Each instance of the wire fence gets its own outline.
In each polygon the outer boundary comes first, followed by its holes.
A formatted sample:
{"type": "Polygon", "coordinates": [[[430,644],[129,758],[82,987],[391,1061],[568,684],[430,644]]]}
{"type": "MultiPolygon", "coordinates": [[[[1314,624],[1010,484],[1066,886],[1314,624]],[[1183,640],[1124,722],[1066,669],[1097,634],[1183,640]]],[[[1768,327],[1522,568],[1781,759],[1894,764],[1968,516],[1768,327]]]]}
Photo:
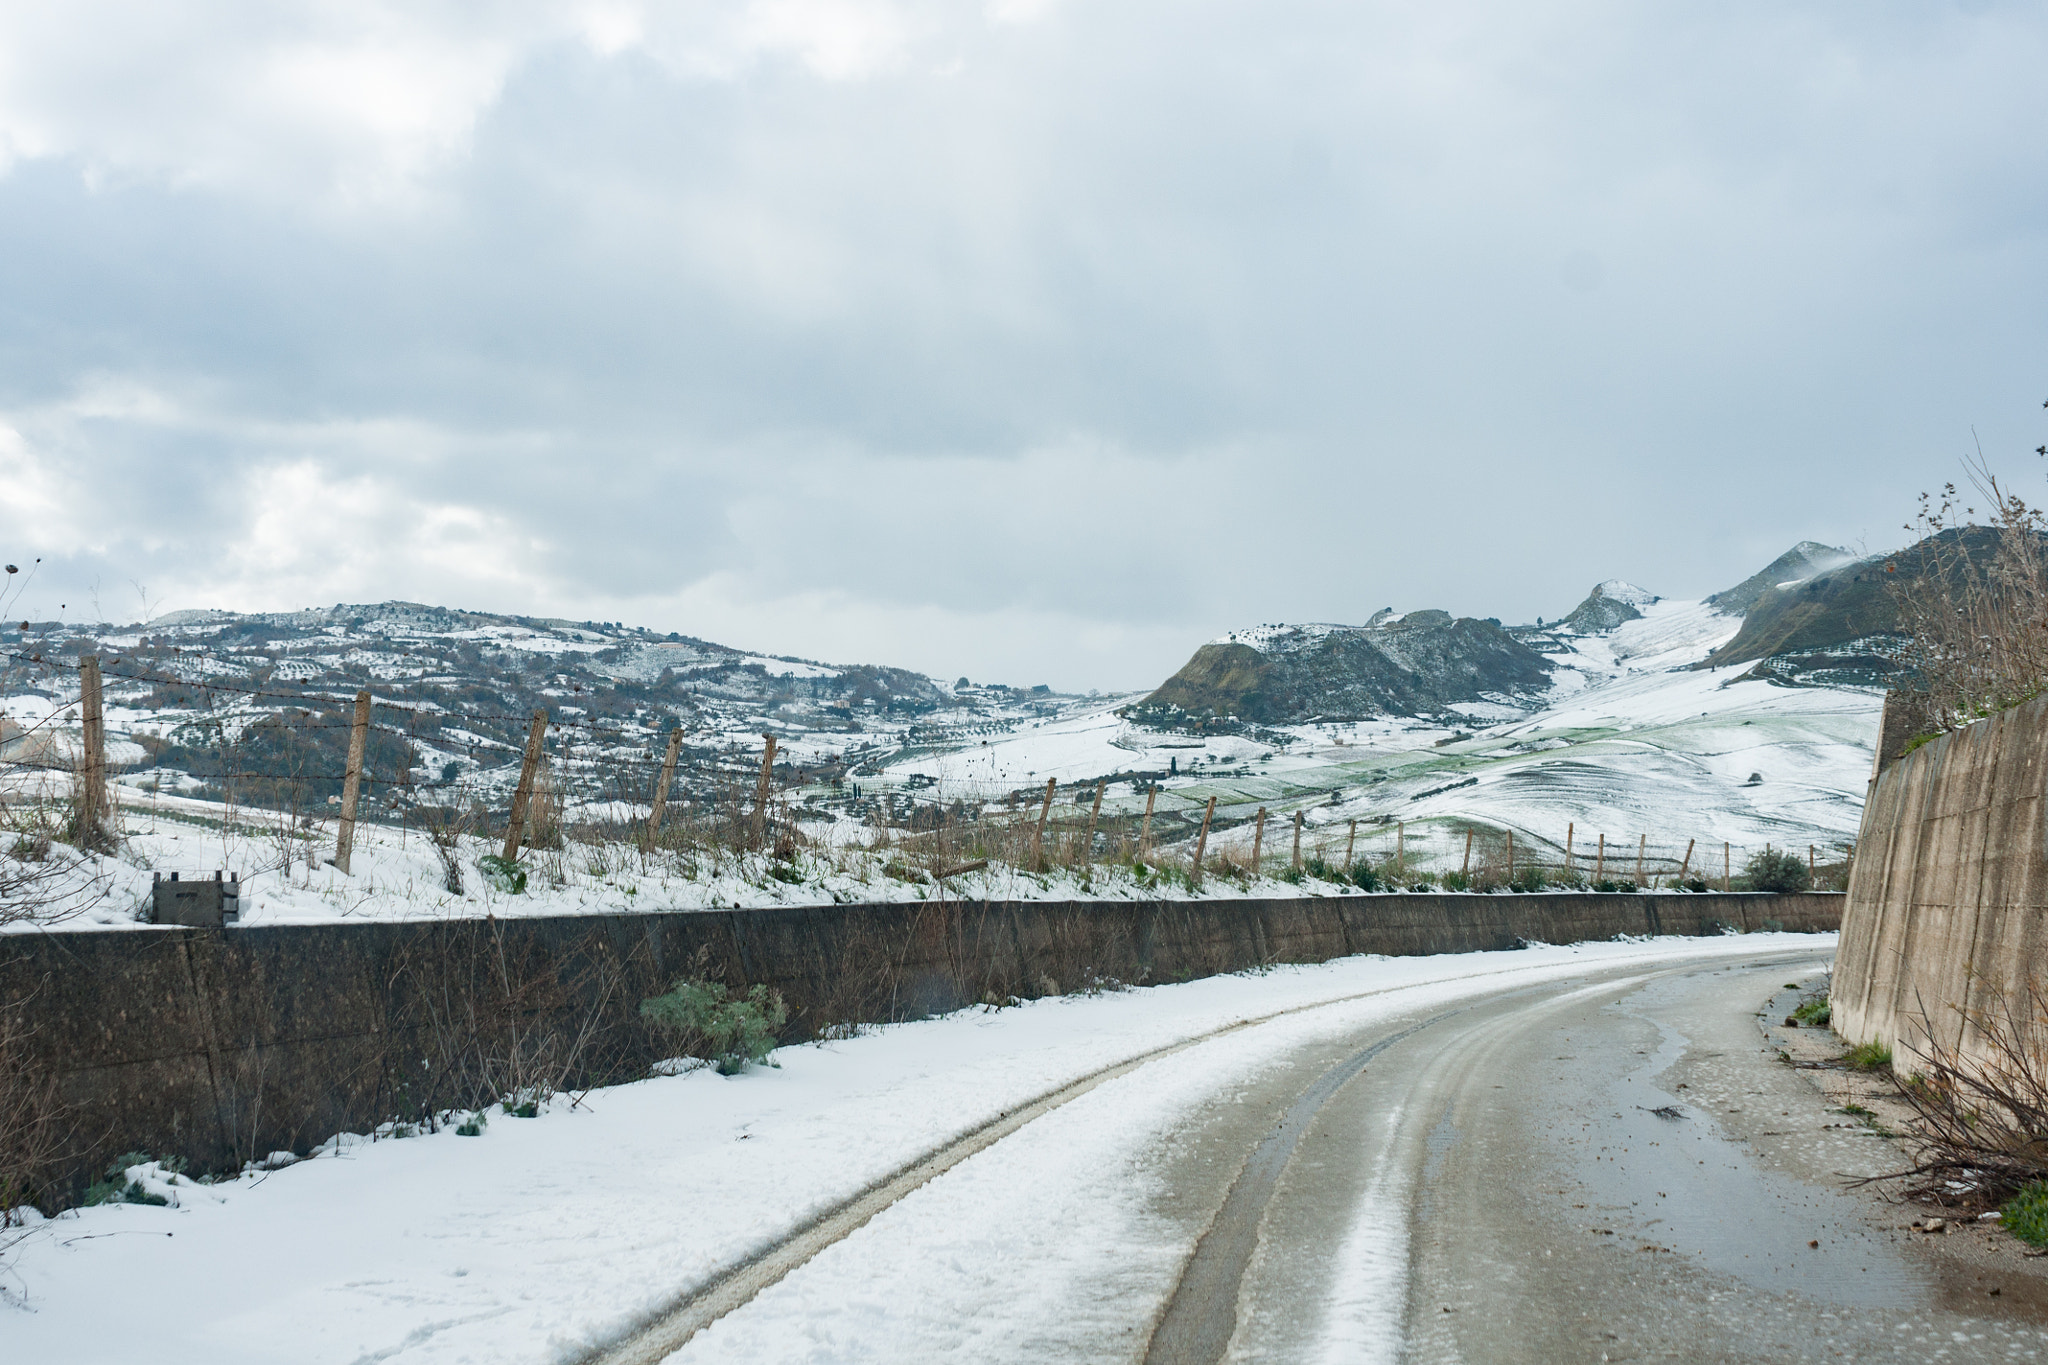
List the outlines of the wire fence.
{"type": "MultiPolygon", "coordinates": [[[[1016,783],[880,771],[884,759],[901,766],[909,749],[852,739],[829,751],[812,742],[763,771],[766,740],[750,743],[722,730],[683,736],[669,767],[667,714],[598,720],[547,714],[545,754],[521,839],[543,845],[560,840],[792,850],[860,843],[936,876],[962,864],[994,859],[1038,870],[1118,862],[1176,868],[1187,877],[1313,876],[1373,885],[1429,885],[1481,890],[1551,886],[1741,890],[1751,861],[1766,850],[1805,864],[1814,886],[1844,886],[1852,850],[1845,841],[1784,847],[1668,832],[1512,828],[1488,819],[1348,817],[1314,793],[1263,807],[1231,790],[1141,772],[1072,783],[1016,783]]],[[[335,814],[345,782],[356,695],[198,682],[118,656],[101,664],[107,683],[190,689],[198,710],[146,744],[142,763],[114,766],[126,791],[187,793],[285,813],[307,824],[335,814]]],[[[476,832],[508,824],[530,713],[440,709],[372,696],[360,782],[363,819],[476,832]]],[[[84,762],[80,737],[67,728],[81,703],[64,702],[35,724],[0,738],[0,798],[28,777],[47,777],[43,800],[60,791],[84,762]]],[[[80,672],[82,660],[11,652],[5,661],[51,674],[80,672]]]]}

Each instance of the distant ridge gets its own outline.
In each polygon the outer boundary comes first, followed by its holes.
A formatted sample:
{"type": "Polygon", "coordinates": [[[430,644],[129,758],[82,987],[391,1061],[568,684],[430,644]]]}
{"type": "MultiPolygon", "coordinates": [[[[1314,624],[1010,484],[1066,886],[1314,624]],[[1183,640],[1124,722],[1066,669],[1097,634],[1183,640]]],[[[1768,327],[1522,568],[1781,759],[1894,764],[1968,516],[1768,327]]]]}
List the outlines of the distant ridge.
{"type": "Polygon", "coordinates": [[[1729,615],[1746,615],[1766,591],[1805,580],[1855,560],[1857,556],[1849,550],[1810,541],[1801,541],[1764,568],[1739,584],[1710,596],[1707,602],[1729,615]]]}

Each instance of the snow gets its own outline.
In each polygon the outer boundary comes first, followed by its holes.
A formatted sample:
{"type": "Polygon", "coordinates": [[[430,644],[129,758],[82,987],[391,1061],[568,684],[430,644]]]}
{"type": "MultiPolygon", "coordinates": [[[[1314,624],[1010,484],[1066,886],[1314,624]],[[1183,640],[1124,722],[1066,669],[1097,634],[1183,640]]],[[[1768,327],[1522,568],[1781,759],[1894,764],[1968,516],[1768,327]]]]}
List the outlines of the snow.
{"type": "MultiPolygon", "coordinates": [[[[1703,602],[1661,599],[1624,583],[1644,614],[1600,636],[1561,636],[1552,688],[1531,707],[1484,701],[1454,708],[1476,730],[1463,742],[1440,720],[1398,718],[1272,727],[1281,744],[1243,735],[1196,736],[1132,725],[1114,713],[1124,698],[939,754],[927,753],[887,766],[884,780],[901,783],[913,772],[936,778],[941,796],[987,798],[1057,778],[1063,785],[1109,779],[1106,817],[1141,809],[1152,777],[1118,783],[1117,774],[1162,774],[1177,760],[1179,776],[1158,779],[1172,809],[1219,797],[1219,811],[1235,818],[1264,803],[1278,812],[1303,809],[1312,829],[1342,839],[1354,818],[1379,831],[1383,822],[1447,829],[1467,821],[1504,829],[1560,853],[1569,825],[1583,835],[1682,850],[1686,843],[1836,848],[1857,831],[1883,698],[1871,688],[1789,687],[1739,677],[1748,667],[1692,668],[1736,633],[1741,621],[1703,602]],[[1417,796],[1469,777],[1479,781],[1432,796],[1417,796]],[[1743,786],[1752,771],[1765,776],[1761,786],[1743,786]]],[[[1278,626],[1240,634],[1278,637],[1298,628],[1278,626]]]]}
{"type": "MultiPolygon", "coordinates": [[[[925,1186],[688,1346],[678,1361],[930,1360],[1008,1357],[1030,1342],[1093,1357],[1163,1300],[1189,1247],[1151,1212],[1159,1154],[1196,1107],[1212,1103],[1301,1043],[1463,998],[1613,967],[1796,947],[1827,952],[1829,937],[1754,934],[1402,959],[1365,958],[964,1013],[778,1052],[780,1067],[723,1079],[706,1069],[601,1090],[530,1120],[495,1115],[480,1138],[443,1132],[399,1140],[335,1139],[310,1161],[201,1186],[149,1164],[130,1173],[175,1206],[104,1205],[36,1224],[6,1257],[0,1350],[9,1360],[227,1365],[249,1362],[562,1362],[623,1333],[658,1307],[911,1161],[1021,1103],[1120,1061],[1254,1019],[1104,1084],[925,1186]]],[[[1352,1238],[1339,1255],[1351,1307],[1394,1301],[1403,1258],[1352,1238]]],[[[1328,1333],[1386,1347],[1387,1319],[1354,1321],[1336,1304],[1328,1333]]],[[[1365,1206],[1360,1237],[1384,1237],[1385,1209],[1365,1206]]]]}

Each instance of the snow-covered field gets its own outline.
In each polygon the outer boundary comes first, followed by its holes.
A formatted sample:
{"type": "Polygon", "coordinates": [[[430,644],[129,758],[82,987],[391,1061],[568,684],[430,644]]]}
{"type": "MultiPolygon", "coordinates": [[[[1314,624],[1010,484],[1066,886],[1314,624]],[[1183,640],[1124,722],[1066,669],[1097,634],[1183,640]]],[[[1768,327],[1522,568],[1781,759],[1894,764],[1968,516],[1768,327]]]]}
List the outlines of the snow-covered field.
{"type": "MultiPolygon", "coordinates": [[[[494,1116],[480,1137],[336,1138],[311,1160],[208,1185],[172,1177],[153,1162],[130,1173],[170,1206],[100,1205],[32,1225],[3,1258],[0,1357],[10,1361],[224,1365],[294,1362],[564,1362],[620,1335],[679,1294],[918,1157],[1026,1100],[1148,1051],[1261,1018],[1113,1079],[961,1164],[821,1256],[800,1274],[695,1340],[679,1358],[692,1361],[984,1360],[1018,1340],[1087,1342],[1112,1322],[1128,1326],[1133,1294],[1159,1294],[1189,1250],[1147,1208],[1157,1192],[1153,1158],[1186,1115],[1304,1041],[1460,998],[1626,964],[1723,957],[1783,946],[1829,951],[1831,937],[1755,934],[1403,959],[1367,958],[959,1014],[778,1052],[779,1066],[725,1079],[705,1069],[602,1090],[529,1119],[494,1116]],[[875,1268],[889,1268],[890,1291],[876,1288],[875,1268]]],[[[1360,1259],[1386,1280],[1345,1286],[1352,1308],[1398,1293],[1398,1265],[1360,1259]]],[[[1338,1342],[1358,1329],[1334,1304],[1324,1332],[1338,1342]]]]}
{"type": "Polygon", "coordinates": [[[59,874],[40,888],[48,913],[0,924],[0,933],[138,927],[147,923],[153,876],[159,871],[209,878],[217,871],[239,878],[242,926],[493,916],[504,917],[742,908],[933,899],[1042,900],[1150,900],[1213,896],[1293,897],[1362,894],[1354,884],[1306,879],[1210,876],[1194,891],[1182,876],[1141,876],[1126,864],[1054,865],[1038,872],[1001,860],[934,882],[929,856],[865,844],[868,831],[850,822],[824,828],[818,841],[785,861],[724,848],[644,853],[625,840],[522,850],[525,889],[513,894],[484,874],[480,860],[501,850],[498,838],[462,838],[453,858],[461,870],[461,892],[449,891],[446,864],[428,836],[399,826],[357,825],[348,875],[332,867],[332,822],[301,828],[276,813],[118,788],[123,843],[116,854],[96,857],[53,844],[48,865],[59,874]]]}
{"type": "MultiPolygon", "coordinates": [[[[1633,854],[1640,838],[1668,850],[1695,839],[1702,848],[1818,845],[1824,857],[1856,835],[1883,698],[1873,689],[1792,686],[1741,677],[1749,666],[1696,670],[1691,667],[1735,634],[1741,621],[1700,602],[1647,600],[1641,617],[1604,634],[1564,636],[1551,691],[1534,710],[1496,703],[1472,704],[1463,727],[1397,719],[1277,727],[1284,744],[1249,737],[1176,734],[1125,722],[1112,699],[1072,716],[1022,726],[1008,735],[891,765],[887,778],[934,777],[938,794],[980,795],[1058,778],[1063,784],[1127,772],[1180,771],[1165,781],[1161,809],[1187,810],[1218,796],[1220,813],[1237,819],[1261,804],[1280,815],[1302,810],[1317,843],[1341,847],[1353,819],[1363,822],[1360,849],[1382,857],[1404,822],[1411,852],[1447,850],[1444,831],[1468,821],[1514,832],[1524,846],[1559,853],[1571,824],[1581,854],[1601,835],[1633,854]]],[[[1104,810],[1121,816],[1141,807],[1149,780],[1111,783],[1104,810]]],[[[1238,830],[1223,843],[1249,842],[1249,831],[1238,830]]]]}

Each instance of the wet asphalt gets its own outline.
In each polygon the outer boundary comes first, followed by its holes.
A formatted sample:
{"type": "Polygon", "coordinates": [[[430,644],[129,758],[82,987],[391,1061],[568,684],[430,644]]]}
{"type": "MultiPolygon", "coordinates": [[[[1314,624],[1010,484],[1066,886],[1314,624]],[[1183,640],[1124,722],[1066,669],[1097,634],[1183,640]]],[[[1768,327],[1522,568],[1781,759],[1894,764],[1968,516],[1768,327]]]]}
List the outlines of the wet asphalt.
{"type": "Polygon", "coordinates": [[[1957,1286],[1902,1227],[1910,1214],[1846,1183],[1896,1163],[1898,1151],[1837,1111],[1764,1040],[1755,1015],[1779,985],[1825,968],[1825,956],[1777,955],[1752,961],[1608,974],[1511,994],[1307,1048],[1253,1088],[1222,1101],[1191,1131],[1160,1213],[1208,1228],[1190,1266],[1213,1266],[1206,1282],[1188,1277],[1161,1317],[1146,1358],[1152,1362],[1390,1360],[1423,1362],[1933,1360],[2039,1360],[2048,1349],[2048,1326],[2027,1303],[1957,1286]],[[1291,1124],[1291,1151],[1277,1176],[1245,1158],[1291,1124]],[[1223,1312],[1214,1263],[1243,1267],[1223,1312]],[[1261,1184],[1255,1216],[1237,1198],[1247,1171],[1261,1184]],[[1308,1116],[1300,1106],[1320,1080],[1325,1093],[1308,1116]],[[1174,1331],[1176,1317],[1203,1322],[1202,1332],[1174,1331]],[[1400,1303],[1373,1305],[1393,1285],[1400,1303]]]}

